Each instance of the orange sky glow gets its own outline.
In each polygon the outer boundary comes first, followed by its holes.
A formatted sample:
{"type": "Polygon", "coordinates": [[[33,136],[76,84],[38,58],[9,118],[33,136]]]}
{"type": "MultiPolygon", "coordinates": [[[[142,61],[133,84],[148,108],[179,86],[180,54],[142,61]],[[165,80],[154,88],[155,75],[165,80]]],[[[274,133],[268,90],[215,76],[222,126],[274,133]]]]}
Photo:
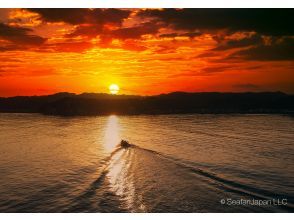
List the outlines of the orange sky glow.
{"type": "Polygon", "coordinates": [[[288,93],[294,93],[294,78],[293,74],[294,66],[294,38],[292,25],[284,20],[294,11],[288,10],[282,11],[276,10],[260,11],[256,10],[251,13],[250,9],[237,12],[233,9],[229,11],[218,11],[199,9],[83,9],[0,9],[0,96],[4,97],[22,95],[41,95],[62,92],[82,93],[83,92],[108,93],[110,84],[117,84],[120,88],[119,94],[127,94],[150,95],[177,91],[198,92],[218,91],[223,92],[268,91],[282,91],[288,93]],[[274,23],[269,19],[278,19],[274,23]]]}

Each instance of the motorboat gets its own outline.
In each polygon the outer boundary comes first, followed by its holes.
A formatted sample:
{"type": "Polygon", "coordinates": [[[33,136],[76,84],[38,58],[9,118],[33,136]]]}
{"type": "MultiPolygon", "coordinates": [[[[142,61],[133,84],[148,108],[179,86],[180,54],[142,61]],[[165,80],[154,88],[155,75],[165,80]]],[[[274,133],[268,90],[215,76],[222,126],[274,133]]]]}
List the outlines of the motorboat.
{"type": "Polygon", "coordinates": [[[128,148],[132,146],[129,142],[125,140],[121,140],[120,144],[122,148],[123,147],[124,148],[128,148]]]}

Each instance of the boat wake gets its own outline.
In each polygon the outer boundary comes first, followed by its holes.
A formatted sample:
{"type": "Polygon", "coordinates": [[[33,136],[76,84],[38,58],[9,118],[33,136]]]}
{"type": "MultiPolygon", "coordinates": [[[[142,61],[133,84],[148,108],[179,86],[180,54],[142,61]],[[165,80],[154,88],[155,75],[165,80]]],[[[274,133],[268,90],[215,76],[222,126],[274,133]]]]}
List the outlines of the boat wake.
{"type": "MultiPolygon", "coordinates": [[[[104,167],[98,176],[85,191],[76,198],[70,208],[64,211],[75,212],[80,212],[86,210],[90,212],[197,212],[226,211],[219,201],[223,198],[239,198],[261,200],[288,199],[288,205],[277,206],[275,211],[291,211],[293,208],[293,197],[279,194],[255,187],[244,184],[222,177],[212,172],[206,168],[204,169],[198,164],[194,164],[156,151],[132,145],[132,147],[126,148],[118,146],[115,149],[108,157],[104,159],[104,167]]],[[[228,212],[245,211],[273,211],[273,207],[254,207],[246,206],[244,207],[226,207],[228,212]]]]}

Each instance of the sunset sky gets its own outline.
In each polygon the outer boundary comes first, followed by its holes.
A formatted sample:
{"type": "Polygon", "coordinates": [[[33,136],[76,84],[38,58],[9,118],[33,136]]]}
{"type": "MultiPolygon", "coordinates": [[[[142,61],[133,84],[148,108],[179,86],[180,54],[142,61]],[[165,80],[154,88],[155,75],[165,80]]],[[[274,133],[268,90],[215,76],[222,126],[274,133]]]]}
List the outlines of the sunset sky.
{"type": "Polygon", "coordinates": [[[89,92],[108,92],[109,85],[116,84],[120,87],[119,94],[128,94],[151,95],[176,91],[199,92],[215,91],[228,92],[259,91],[281,91],[294,94],[294,46],[293,9],[105,9],[0,9],[0,96],[33,95],[41,95],[59,92],[72,92],[76,93],[89,92]]]}

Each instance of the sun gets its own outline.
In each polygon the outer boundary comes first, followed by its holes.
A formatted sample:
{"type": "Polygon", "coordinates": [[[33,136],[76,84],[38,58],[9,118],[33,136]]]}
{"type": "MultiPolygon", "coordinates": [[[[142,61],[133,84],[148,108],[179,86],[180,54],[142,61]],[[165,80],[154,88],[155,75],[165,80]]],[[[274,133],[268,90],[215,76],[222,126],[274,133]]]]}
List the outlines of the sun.
{"type": "Polygon", "coordinates": [[[120,88],[119,87],[117,84],[111,84],[109,87],[109,92],[112,94],[117,94],[118,93],[120,88]]]}

